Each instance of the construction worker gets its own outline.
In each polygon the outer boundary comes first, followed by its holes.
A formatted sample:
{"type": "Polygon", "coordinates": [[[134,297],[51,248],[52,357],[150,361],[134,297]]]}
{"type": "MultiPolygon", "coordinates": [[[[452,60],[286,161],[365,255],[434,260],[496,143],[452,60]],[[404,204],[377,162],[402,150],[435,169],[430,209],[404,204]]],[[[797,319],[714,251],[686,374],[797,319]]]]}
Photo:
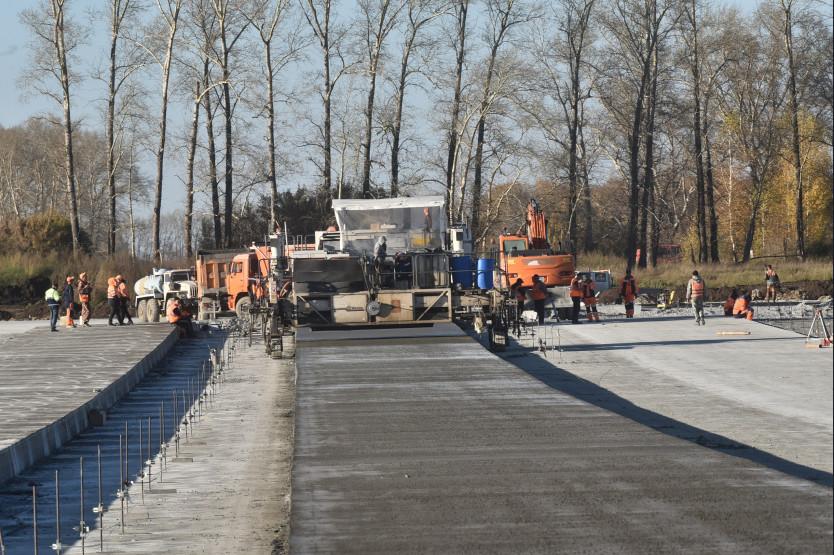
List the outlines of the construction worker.
{"type": "Polygon", "coordinates": [[[626,274],[622,281],[620,293],[624,303],[627,318],[634,318],[634,302],[638,293],[638,290],[635,278],[632,275],[630,270],[626,270],[626,274]]]}
{"type": "Polygon", "coordinates": [[[89,322],[91,316],[90,305],[92,286],[88,281],[86,271],[79,274],[78,290],[81,309],[80,322],[82,326],[90,327],[92,325],[89,322]]]}
{"type": "Polygon", "coordinates": [[[580,308],[580,304],[582,300],[582,281],[580,277],[579,272],[575,272],[574,276],[570,283],[570,296],[573,304],[572,311],[572,324],[580,324],[579,318],[580,308]]]}
{"type": "Polygon", "coordinates": [[[687,301],[691,303],[694,312],[696,325],[705,325],[703,304],[705,291],[705,282],[700,276],[698,271],[694,269],[692,276],[687,285],[687,290],[686,295],[687,301]]]}
{"type": "Polygon", "coordinates": [[[115,316],[119,321],[119,325],[123,325],[123,318],[120,309],[118,294],[118,284],[115,277],[110,277],[107,281],[108,285],[107,292],[107,300],[110,311],[108,321],[108,325],[115,326],[113,319],[115,316]]]}
{"type": "Polygon", "coordinates": [[[52,332],[58,332],[57,326],[61,297],[60,293],[58,291],[57,284],[54,280],[49,288],[45,293],[44,298],[50,310],[50,326],[52,332]]]}
{"type": "Polygon", "coordinates": [[[766,303],[771,301],[776,302],[776,296],[780,283],[779,277],[773,268],[769,263],[766,267],[766,273],[765,277],[766,283],[766,303]]]}
{"type": "Polygon", "coordinates": [[[516,317],[520,318],[524,310],[524,306],[526,301],[526,290],[523,286],[523,280],[519,277],[510,288],[510,294],[511,298],[515,299],[517,311],[516,317]]]}
{"type": "Polygon", "coordinates": [[[745,318],[748,320],[753,320],[753,315],[754,311],[750,305],[751,300],[750,295],[746,294],[743,290],[736,300],[733,307],[733,316],[736,318],[745,318]]]}
{"type": "Polygon", "coordinates": [[[121,275],[116,275],[117,289],[117,293],[120,315],[119,321],[121,326],[123,323],[126,318],[128,325],[134,325],[129,311],[130,297],[126,282],[121,275]]]}
{"type": "Polygon", "coordinates": [[[73,284],[75,278],[71,275],[66,276],[66,285],[63,291],[61,300],[62,306],[66,311],[66,328],[72,328],[76,327],[73,318],[73,314],[75,295],[75,290],[73,284]]]}
{"type": "Polygon", "coordinates": [[[725,302],[723,306],[724,314],[726,316],[733,316],[733,309],[736,301],[739,296],[737,289],[733,289],[725,302]]]}
{"type": "Polygon", "coordinates": [[[191,315],[182,304],[180,298],[174,297],[167,302],[166,309],[166,316],[167,320],[170,324],[175,325],[178,329],[180,336],[192,337],[193,333],[191,327],[191,315]]]}
{"type": "Polygon", "coordinates": [[[587,317],[589,321],[600,321],[599,314],[597,310],[596,303],[595,285],[590,275],[585,278],[582,287],[583,300],[586,308],[587,317]]]}
{"type": "Polygon", "coordinates": [[[530,292],[531,297],[534,303],[534,307],[537,315],[539,325],[544,324],[545,314],[545,302],[548,296],[547,287],[538,275],[535,273],[532,277],[533,283],[530,292]]]}

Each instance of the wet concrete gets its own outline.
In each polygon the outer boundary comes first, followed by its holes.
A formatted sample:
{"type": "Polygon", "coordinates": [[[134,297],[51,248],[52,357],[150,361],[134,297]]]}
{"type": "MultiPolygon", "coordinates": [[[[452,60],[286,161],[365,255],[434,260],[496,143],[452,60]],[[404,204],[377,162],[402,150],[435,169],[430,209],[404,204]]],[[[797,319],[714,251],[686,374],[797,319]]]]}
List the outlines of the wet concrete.
{"type": "Polygon", "coordinates": [[[534,373],[493,355],[466,337],[417,338],[299,342],[295,454],[290,546],[293,553],[509,553],[599,552],[636,553],[830,553],[832,548],[832,489],[826,485],[664,431],[615,407],[631,403],[555,366],[534,373]],[[602,396],[611,402],[606,406],[593,400],[602,396]]]}

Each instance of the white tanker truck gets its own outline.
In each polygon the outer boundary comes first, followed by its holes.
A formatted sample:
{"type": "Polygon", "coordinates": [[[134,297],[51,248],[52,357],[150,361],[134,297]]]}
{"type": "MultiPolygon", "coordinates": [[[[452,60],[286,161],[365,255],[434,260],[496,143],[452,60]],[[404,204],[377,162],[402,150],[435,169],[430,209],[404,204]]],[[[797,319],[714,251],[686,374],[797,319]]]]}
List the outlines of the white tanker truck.
{"type": "Polygon", "coordinates": [[[141,278],[135,282],[134,287],[135,298],[134,303],[135,311],[139,321],[159,322],[161,313],[163,314],[168,301],[174,297],[178,297],[184,300],[192,314],[196,314],[198,290],[196,276],[194,269],[177,269],[171,270],[154,268],[151,275],[141,278]]]}

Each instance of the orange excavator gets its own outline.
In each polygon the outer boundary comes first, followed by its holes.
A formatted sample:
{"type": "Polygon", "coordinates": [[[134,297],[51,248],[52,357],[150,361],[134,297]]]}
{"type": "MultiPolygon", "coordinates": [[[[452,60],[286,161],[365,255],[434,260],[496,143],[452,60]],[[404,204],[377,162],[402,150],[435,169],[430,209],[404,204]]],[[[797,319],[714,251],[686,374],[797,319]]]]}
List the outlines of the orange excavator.
{"type": "MultiPolygon", "coordinates": [[[[501,277],[501,285],[507,289],[520,277],[526,287],[533,284],[532,275],[538,275],[548,288],[568,287],[575,271],[575,262],[572,254],[553,249],[547,239],[547,221],[536,200],[532,199],[528,204],[526,221],[527,235],[502,234],[499,238],[499,265],[501,277]]],[[[558,297],[559,291],[554,291],[558,297]]]]}

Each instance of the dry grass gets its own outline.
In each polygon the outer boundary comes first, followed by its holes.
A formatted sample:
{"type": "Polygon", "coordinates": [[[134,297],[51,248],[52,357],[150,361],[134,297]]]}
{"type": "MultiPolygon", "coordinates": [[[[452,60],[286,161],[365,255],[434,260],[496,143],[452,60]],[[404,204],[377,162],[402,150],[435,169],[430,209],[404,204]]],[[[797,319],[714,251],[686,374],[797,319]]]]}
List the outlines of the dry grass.
{"type": "MultiPolygon", "coordinates": [[[[689,262],[669,263],[661,263],[655,268],[635,269],[634,274],[641,286],[648,288],[671,288],[685,285],[693,270],[697,269],[710,287],[745,287],[764,283],[764,264],[772,264],[783,283],[802,281],[818,281],[833,280],[832,259],[815,259],[802,262],[794,259],[776,258],[761,258],[742,264],[725,263],[693,265],[689,262]]],[[[624,258],[598,253],[591,253],[578,255],[577,266],[580,270],[601,270],[610,269],[613,273],[615,281],[619,281],[624,273],[626,265],[624,258]]]]}

